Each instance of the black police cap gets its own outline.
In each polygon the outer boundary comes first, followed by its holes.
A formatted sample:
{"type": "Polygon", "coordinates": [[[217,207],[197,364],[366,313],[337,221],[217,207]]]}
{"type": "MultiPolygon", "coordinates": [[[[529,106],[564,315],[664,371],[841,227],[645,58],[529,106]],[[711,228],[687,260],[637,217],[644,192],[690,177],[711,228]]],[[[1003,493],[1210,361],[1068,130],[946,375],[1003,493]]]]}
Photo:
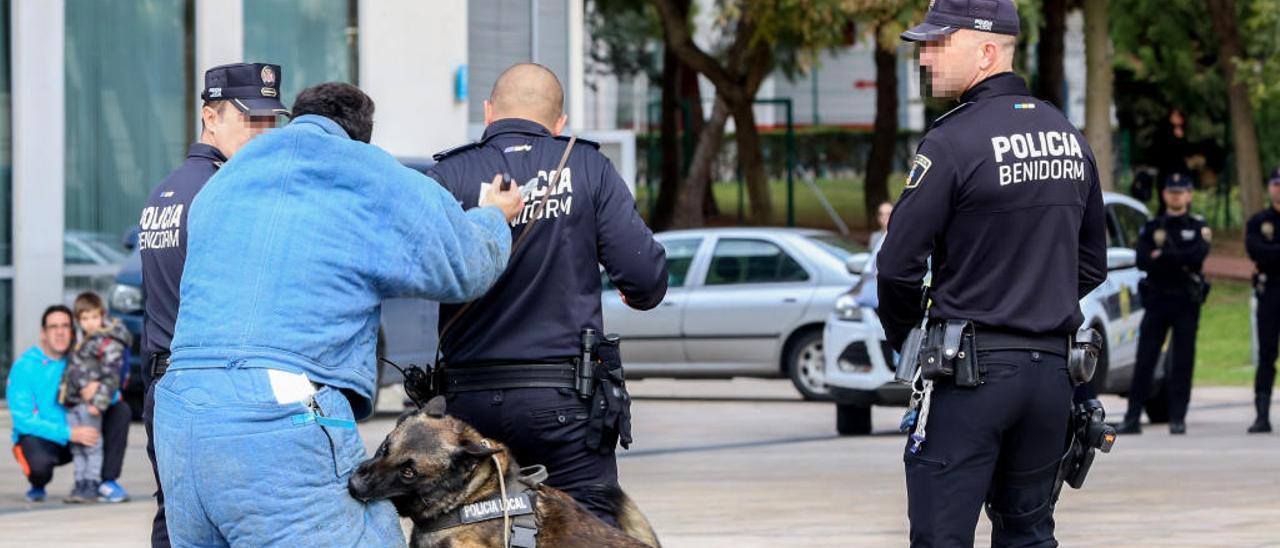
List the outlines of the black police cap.
{"type": "Polygon", "coordinates": [[[205,88],[200,97],[205,101],[228,100],[242,112],[254,116],[289,115],[289,112],[279,98],[282,79],[282,72],[279,65],[258,63],[237,63],[213,67],[205,72],[205,88]]]}
{"type": "Polygon", "coordinates": [[[1190,177],[1181,173],[1173,173],[1166,178],[1164,189],[1172,191],[1189,191],[1194,189],[1194,183],[1190,177]]]}
{"type": "Polygon", "coordinates": [[[939,40],[959,30],[966,29],[1015,36],[1020,33],[1020,20],[1017,9],[1012,0],[931,0],[924,22],[902,33],[901,40],[913,42],[923,42],[939,40]]]}
{"type": "Polygon", "coordinates": [[[1280,184],[1280,167],[1279,167],[1272,171],[1267,181],[1270,185],[1280,184]]]}

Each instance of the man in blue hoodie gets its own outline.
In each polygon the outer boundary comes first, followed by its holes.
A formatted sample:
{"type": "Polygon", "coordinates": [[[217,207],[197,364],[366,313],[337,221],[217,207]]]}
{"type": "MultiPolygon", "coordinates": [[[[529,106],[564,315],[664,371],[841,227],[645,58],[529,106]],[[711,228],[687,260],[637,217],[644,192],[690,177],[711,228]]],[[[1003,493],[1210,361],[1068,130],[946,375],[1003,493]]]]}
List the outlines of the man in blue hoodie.
{"type": "MultiPolygon", "coordinates": [[[[69,427],[66,417],[66,411],[58,402],[58,393],[74,336],[71,310],[60,304],[46,309],[42,316],[39,343],[27,351],[12,365],[7,380],[7,399],[13,422],[13,453],[31,486],[26,495],[28,502],[42,502],[46,496],[45,487],[52,478],[54,467],[72,462],[69,443],[93,445],[102,437],[104,454],[101,479],[122,493],[115,481],[121,472],[131,412],[127,404],[116,394],[103,417],[101,437],[97,429],[87,426],[69,427]]],[[[99,500],[105,502],[121,502],[128,498],[103,493],[99,500]]]]}
{"type": "Polygon", "coordinates": [[[376,381],[375,343],[382,299],[410,296],[455,303],[484,294],[505,268],[511,245],[509,223],[524,207],[518,188],[490,190],[477,207],[464,213],[455,199],[434,181],[407,167],[371,144],[373,101],[351,84],[327,83],[306,89],[295,99],[293,123],[252,140],[219,170],[196,197],[188,217],[188,248],[169,369],[155,387],[155,443],[170,538],[173,545],[226,545],[403,546],[405,541],[394,509],[388,501],[365,504],[347,494],[347,478],[366,454],[353,420],[369,415],[376,381]]]}

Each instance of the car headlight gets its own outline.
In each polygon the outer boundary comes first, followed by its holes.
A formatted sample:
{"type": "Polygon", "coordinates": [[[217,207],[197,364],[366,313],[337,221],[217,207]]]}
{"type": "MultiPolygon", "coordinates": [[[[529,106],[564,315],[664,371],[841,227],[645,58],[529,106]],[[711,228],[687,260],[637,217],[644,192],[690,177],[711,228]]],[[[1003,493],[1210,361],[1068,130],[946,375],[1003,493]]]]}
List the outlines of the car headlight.
{"type": "Polygon", "coordinates": [[[860,309],[853,294],[851,293],[846,293],[841,295],[836,299],[834,307],[836,315],[840,320],[849,321],[861,321],[861,314],[860,309]]]}
{"type": "Polygon", "coordinates": [[[143,307],[143,296],[140,288],[134,286],[122,284],[115,284],[110,292],[109,301],[110,308],[114,311],[124,313],[134,313],[142,311],[143,307]]]}

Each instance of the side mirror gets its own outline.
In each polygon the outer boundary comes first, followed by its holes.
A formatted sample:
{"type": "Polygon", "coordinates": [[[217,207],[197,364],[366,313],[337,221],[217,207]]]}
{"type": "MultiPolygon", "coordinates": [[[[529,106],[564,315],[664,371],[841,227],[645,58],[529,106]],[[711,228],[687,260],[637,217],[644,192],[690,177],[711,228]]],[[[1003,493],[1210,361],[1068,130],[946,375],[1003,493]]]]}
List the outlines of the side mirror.
{"type": "Polygon", "coordinates": [[[1136,250],[1125,248],[1109,248],[1107,251],[1107,268],[1112,271],[1116,270],[1132,268],[1136,267],[1136,250]]]}
{"type": "Polygon", "coordinates": [[[846,268],[850,274],[859,275],[863,273],[870,258],[870,253],[864,252],[856,253],[849,257],[846,262],[846,268]]]}
{"type": "Polygon", "coordinates": [[[123,247],[132,252],[137,246],[141,229],[137,224],[125,230],[123,235],[122,242],[123,247]]]}

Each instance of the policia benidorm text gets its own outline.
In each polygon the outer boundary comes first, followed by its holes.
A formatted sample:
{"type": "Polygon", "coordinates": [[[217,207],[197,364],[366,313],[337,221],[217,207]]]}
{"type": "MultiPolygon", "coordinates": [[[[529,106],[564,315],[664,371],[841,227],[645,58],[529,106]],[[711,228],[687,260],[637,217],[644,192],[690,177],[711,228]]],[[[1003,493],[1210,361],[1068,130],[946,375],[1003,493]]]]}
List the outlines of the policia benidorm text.
{"type": "Polygon", "coordinates": [[[600,265],[627,304],[638,310],[649,310],[662,302],[668,285],[665,253],[637,213],[635,201],[620,175],[594,143],[579,139],[565,154],[570,140],[559,135],[565,126],[562,89],[556,75],[538,64],[510,66],[498,79],[484,108],[487,126],[480,141],[441,153],[430,173],[468,209],[499,174],[525,195],[525,210],[511,223],[515,245],[507,270],[490,291],[468,307],[442,304],[440,315],[441,360],[437,371],[448,399],[448,412],[510,447],[521,464],[547,466],[547,484],[564,491],[605,522],[614,525],[621,495],[614,447],[630,443],[630,413],[617,346],[594,338],[603,332],[600,265]],[[579,372],[595,377],[581,384],[579,372]],[[520,237],[532,223],[527,239],[520,237]]]}
{"type": "MultiPolygon", "coordinates": [[[[905,41],[921,42],[920,64],[927,69],[933,96],[959,99],[960,105],[934,122],[921,142],[878,258],[880,313],[889,343],[899,349],[927,315],[927,328],[911,338],[924,341],[917,354],[920,373],[907,426],[912,431],[904,455],[912,546],[972,546],[980,507],[991,518],[993,546],[1055,546],[1053,510],[1059,488],[1081,465],[1065,460],[1074,386],[1080,378],[1067,372],[1072,336],[1084,321],[1078,301],[1104,280],[1106,273],[1104,209],[1093,156],[1083,137],[1056,108],[1031,96],[1024,81],[1011,71],[1020,21],[1012,0],[935,0],[922,23],[902,34],[905,41]],[[931,305],[926,308],[920,295],[932,259],[931,305]]],[[[1096,406],[1081,406],[1088,425],[1104,428],[1096,406]]],[[[1082,427],[1074,430],[1092,437],[1103,430],[1082,427]]]]}

